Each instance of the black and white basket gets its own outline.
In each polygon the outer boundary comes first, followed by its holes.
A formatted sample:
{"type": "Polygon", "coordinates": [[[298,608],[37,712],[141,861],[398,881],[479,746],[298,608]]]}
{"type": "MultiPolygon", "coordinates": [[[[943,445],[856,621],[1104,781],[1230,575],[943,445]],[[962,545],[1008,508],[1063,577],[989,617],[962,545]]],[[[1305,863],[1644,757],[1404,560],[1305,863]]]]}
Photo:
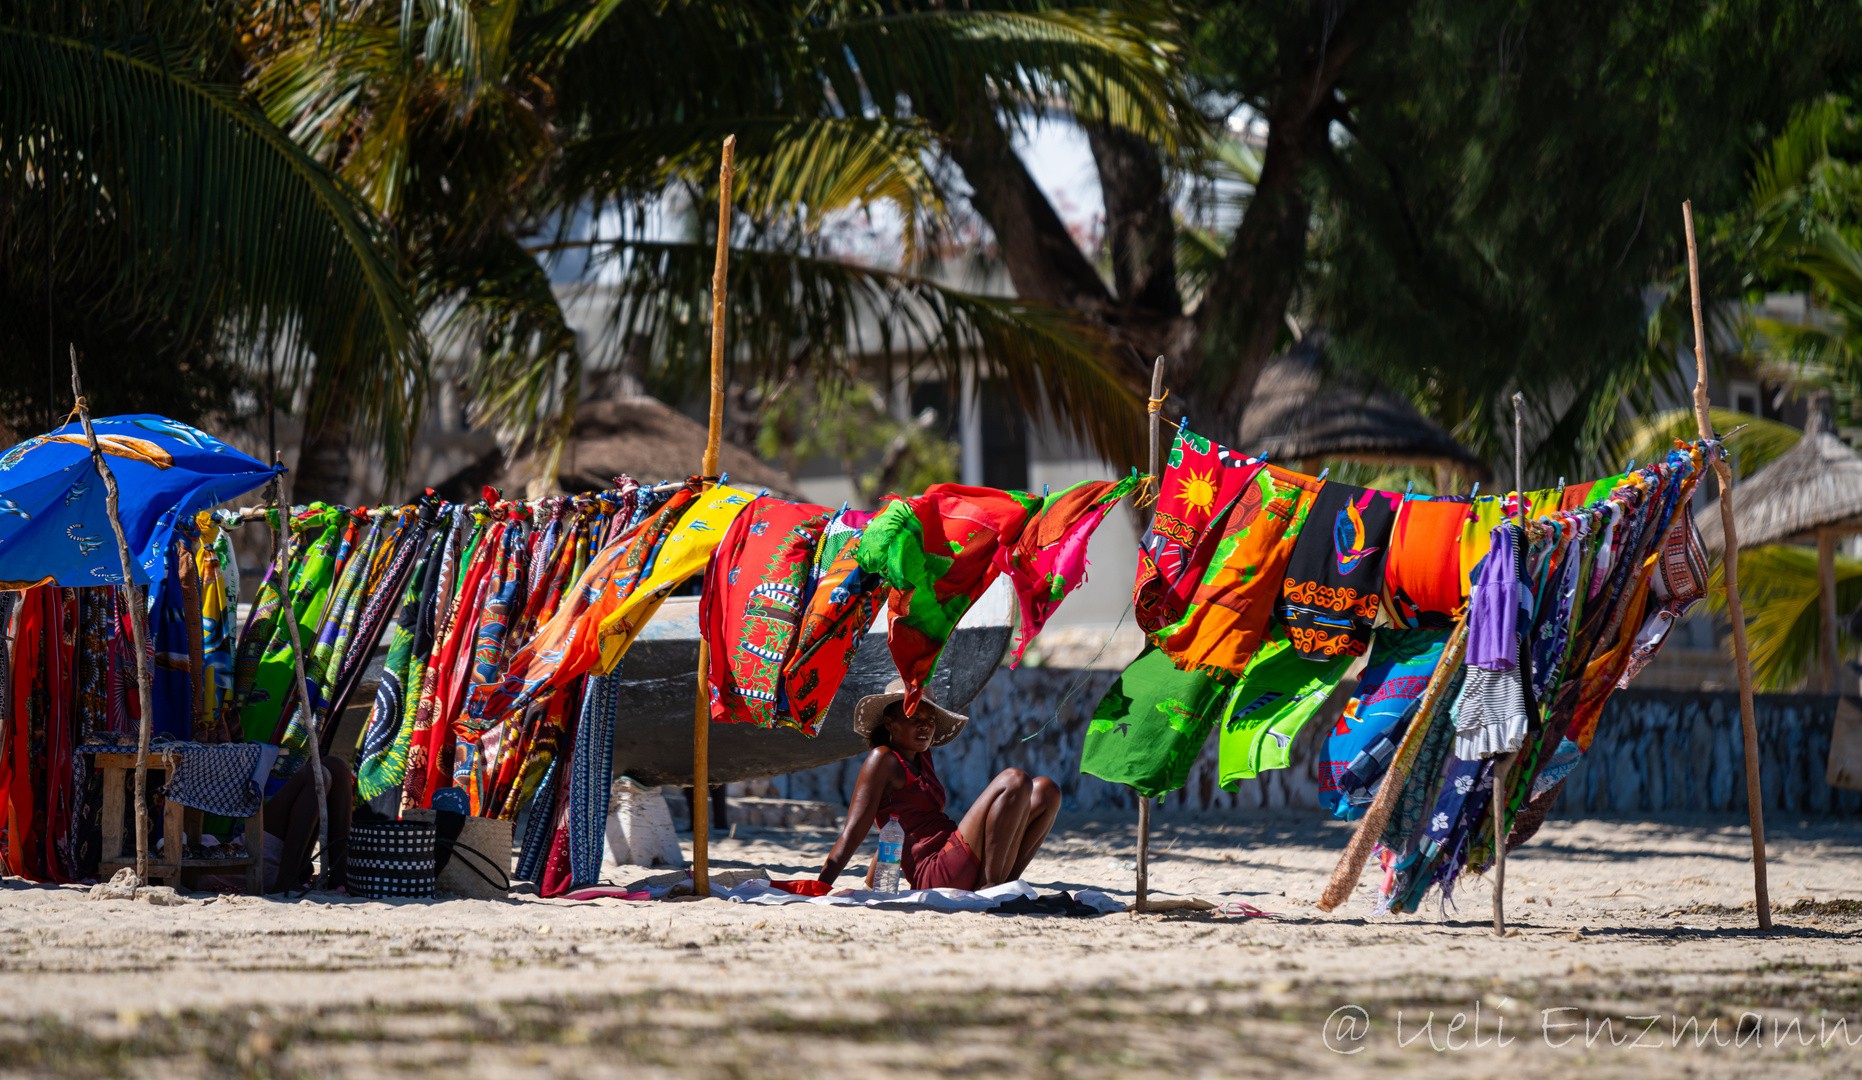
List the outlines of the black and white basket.
{"type": "Polygon", "coordinates": [[[434,893],[436,876],[435,827],[432,822],[404,821],[356,822],[352,827],[348,846],[347,881],[349,890],[368,898],[409,897],[430,898],[434,893]]]}

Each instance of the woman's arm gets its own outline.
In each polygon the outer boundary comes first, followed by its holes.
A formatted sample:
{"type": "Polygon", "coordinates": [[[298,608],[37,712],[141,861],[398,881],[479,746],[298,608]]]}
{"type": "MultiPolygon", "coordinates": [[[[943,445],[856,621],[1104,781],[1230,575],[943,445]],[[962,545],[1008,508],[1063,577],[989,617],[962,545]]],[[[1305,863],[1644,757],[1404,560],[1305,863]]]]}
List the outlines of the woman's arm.
{"type": "Polygon", "coordinates": [[[860,772],[843,831],[833,847],[818,877],[820,881],[831,884],[836,881],[867,835],[876,809],[883,797],[902,784],[902,771],[893,752],[881,747],[871,751],[860,772]]]}

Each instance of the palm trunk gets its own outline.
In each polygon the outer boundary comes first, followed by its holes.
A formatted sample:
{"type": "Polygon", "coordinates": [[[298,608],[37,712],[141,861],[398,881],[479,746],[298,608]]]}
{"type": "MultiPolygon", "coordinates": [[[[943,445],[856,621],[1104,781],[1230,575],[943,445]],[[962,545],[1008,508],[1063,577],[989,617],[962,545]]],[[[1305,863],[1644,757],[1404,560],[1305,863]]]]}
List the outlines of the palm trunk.
{"type": "Polygon", "coordinates": [[[347,503],[351,484],[351,425],[349,416],[333,411],[320,423],[308,429],[302,441],[297,469],[292,485],[292,498],[295,503],[325,502],[347,503]]]}

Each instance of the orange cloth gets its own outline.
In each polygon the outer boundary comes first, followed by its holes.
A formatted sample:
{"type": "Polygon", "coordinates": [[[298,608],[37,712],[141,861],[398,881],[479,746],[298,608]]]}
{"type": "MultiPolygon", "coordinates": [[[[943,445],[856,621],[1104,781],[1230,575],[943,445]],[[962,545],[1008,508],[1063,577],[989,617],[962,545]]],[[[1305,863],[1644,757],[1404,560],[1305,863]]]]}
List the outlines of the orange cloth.
{"type": "Polygon", "coordinates": [[[1460,571],[1460,541],[1470,504],[1449,500],[1406,499],[1398,510],[1385,569],[1385,592],[1391,617],[1397,625],[1412,628],[1450,625],[1468,597],[1467,580],[1460,571]]]}
{"type": "Polygon", "coordinates": [[[1221,522],[1220,537],[1209,565],[1195,589],[1183,617],[1157,634],[1155,640],[1180,670],[1223,671],[1239,675],[1264,640],[1291,554],[1322,480],[1270,465],[1259,471],[1221,522]]]}

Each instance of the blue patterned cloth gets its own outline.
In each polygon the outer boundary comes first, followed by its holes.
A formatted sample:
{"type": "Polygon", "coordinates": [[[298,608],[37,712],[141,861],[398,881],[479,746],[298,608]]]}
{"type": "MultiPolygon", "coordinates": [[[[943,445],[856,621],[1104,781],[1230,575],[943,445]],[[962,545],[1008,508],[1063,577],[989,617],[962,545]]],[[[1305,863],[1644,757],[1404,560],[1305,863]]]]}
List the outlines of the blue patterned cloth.
{"type": "Polygon", "coordinates": [[[607,676],[591,676],[587,682],[571,760],[569,832],[568,847],[573,883],[577,888],[599,883],[604,849],[606,821],[612,787],[613,732],[621,683],[619,667],[607,676]]]}
{"type": "MultiPolygon", "coordinates": [[[[0,576],[10,583],[54,582],[63,586],[92,586],[120,582],[122,575],[114,536],[106,512],[104,486],[93,465],[83,427],[74,420],[51,433],[34,437],[0,454],[0,576]]],[[[140,584],[156,583],[165,577],[176,522],[256,488],[271,478],[274,469],[194,428],[150,413],[93,420],[93,426],[119,491],[119,513],[132,553],[132,578],[140,584]]]]}

